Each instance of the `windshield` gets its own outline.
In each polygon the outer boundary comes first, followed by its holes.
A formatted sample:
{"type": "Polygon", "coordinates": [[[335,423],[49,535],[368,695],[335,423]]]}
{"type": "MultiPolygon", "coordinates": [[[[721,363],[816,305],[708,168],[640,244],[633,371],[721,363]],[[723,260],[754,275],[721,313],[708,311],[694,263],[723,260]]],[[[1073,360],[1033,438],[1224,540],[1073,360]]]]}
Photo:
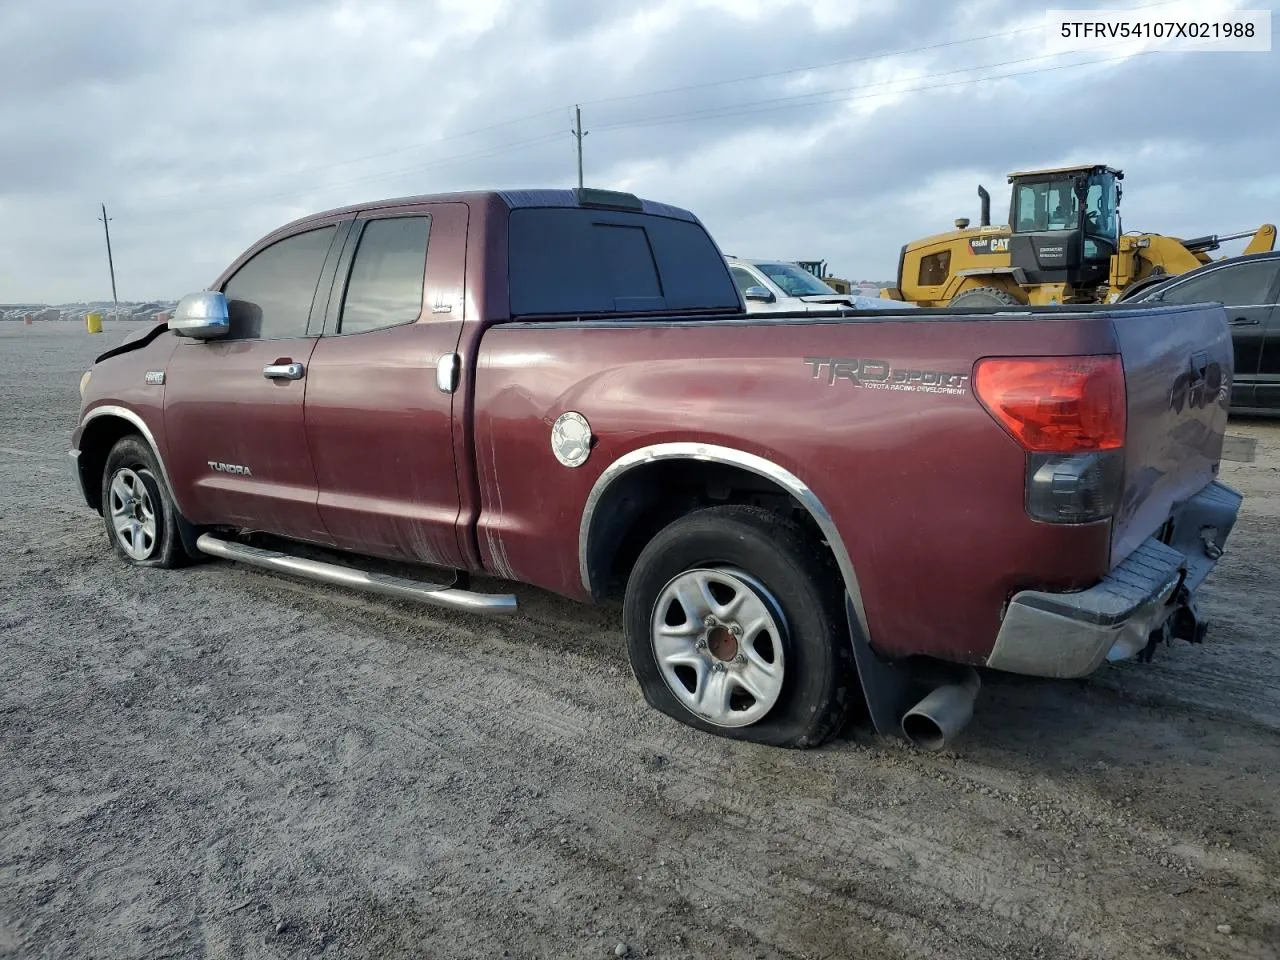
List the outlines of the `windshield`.
{"type": "Polygon", "coordinates": [[[1072,229],[1078,224],[1078,205],[1071,178],[1018,185],[1014,228],[1016,232],[1022,233],[1072,229]]]}
{"type": "Polygon", "coordinates": [[[757,263],[753,264],[789,296],[838,295],[836,291],[807,271],[793,264],[783,263],[757,263]]]}

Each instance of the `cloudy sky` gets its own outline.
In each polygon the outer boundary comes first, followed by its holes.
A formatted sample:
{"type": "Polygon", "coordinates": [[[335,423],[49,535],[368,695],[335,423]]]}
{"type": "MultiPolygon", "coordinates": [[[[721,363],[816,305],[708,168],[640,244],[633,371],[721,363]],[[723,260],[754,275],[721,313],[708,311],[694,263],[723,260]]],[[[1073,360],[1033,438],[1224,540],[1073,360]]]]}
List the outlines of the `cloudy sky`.
{"type": "MultiPolygon", "coordinates": [[[[628,190],[695,210],[728,254],[828,260],[837,276],[889,279],[902,242],[947,228],[956,216],[978,217],[977,183],[991,189],[996,220],[1007,214],[1007,171],[1077,162],[1107,162],[1125,169],[1124,227],[1190,236],[1280,222],[1280,44],[1273,53],[1135,53],[1130,48],[1047,54],[1043,9],[1021,0],[290,0],[13,0],[0,6],[0,303],[110,298],[98,202],[108,205],[120,299],[174,298],[205,286],[246,246],[280,223],[316,210],[383,197],[485,187],[570,186],[577,182],[571,112],[582,104],[587,185],[628,190]]],[[[1153,5],[1171,15],[1239,7],[1275,10],[1278,0],[1200,0],[1153,5]]],[[[1092,0],[1064,0],[1051,6],[1119,8],[1092,0]]]]}

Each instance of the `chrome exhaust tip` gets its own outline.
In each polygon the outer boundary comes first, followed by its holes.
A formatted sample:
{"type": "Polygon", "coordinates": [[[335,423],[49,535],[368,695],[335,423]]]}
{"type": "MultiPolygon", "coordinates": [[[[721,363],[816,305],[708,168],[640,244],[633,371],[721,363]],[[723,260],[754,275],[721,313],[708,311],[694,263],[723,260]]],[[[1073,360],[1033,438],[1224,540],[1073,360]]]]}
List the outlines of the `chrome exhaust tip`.
{"type": "Polygon", "coordinates": [[[903,716],[901,723],[902,733],[914,746],[933,751],[941,750],[961,732],[971,719],[976,698],[980,688],[980,679],[976,671],[969,668],[962,682],[943,685],[934,689],[903,716]]]}

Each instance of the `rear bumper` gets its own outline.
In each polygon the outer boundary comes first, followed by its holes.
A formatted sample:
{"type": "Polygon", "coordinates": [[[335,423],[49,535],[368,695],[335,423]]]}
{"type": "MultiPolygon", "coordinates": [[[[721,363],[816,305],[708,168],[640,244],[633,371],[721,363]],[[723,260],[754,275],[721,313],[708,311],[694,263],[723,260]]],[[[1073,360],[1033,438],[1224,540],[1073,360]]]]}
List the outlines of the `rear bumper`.
{"type": "Polygon", "coordinates": [[[1093,672],[1108,659],[1123,659],[1144,650],[1152,633],[1162,630],[1179,611],[1191,610],[1195,619],[1193,594],[1216,564],[1236,519],[1243,496],[1217,480],[1174,509],[1165,536],[1149,538],[1095,586],[1073,594],[1022,590],[1012,598],[1003,618],[997,640],[985,664],[990,668],[1015,673],[1054,678],[1082,677],[1093,672]]]}

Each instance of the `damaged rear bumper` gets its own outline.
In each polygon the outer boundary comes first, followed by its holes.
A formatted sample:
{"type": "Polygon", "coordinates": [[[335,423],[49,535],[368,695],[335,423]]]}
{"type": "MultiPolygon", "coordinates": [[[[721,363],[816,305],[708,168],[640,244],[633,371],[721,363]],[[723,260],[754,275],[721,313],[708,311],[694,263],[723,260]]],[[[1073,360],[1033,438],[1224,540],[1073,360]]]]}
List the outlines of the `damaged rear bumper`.
{"type": "Polygon", "coordinates": [[[1153,639],[1175,636],[1199,643],[1207,626],[1196,610],[1195,591],[1215,566],[1235,522],[1243,498],[1239,492],[1216,480],[1176,508],[1161,536],[1149,538],[1095,586],[1073,594],[1023,590],[1012,598],[1004,615],[998,637],[985,666],[1008,672],[1054,678],[1082,677],[1093,672],[1107,660],[1123,659],[1145,651],[1153,639]]]}

